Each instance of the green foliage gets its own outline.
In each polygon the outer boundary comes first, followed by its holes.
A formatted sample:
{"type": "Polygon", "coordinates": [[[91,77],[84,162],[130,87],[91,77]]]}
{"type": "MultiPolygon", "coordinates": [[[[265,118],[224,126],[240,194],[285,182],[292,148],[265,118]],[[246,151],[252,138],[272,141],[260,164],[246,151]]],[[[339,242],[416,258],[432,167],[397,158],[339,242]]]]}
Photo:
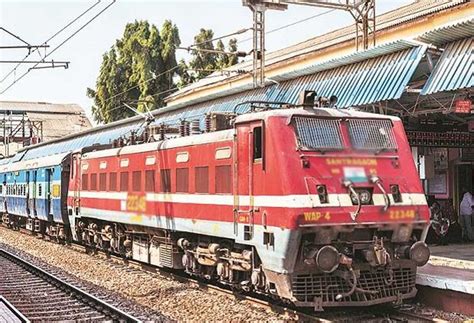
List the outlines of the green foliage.
{"type": "Polygon", "coordinates": [[[212,41],[214,34],[212,30],[202,28],[194,38],[195,50],[192,50],[189,65],[183,60],[177,62],[176,55],[176,49],[181,44],[178,29],[170,20],[166,20],[160,29],[146,21],[137,21],[127,24],[122,37],[104,55],[97,79],[95,89],[87,88],[87,96],[95,101],[92,110],[93,118],[100,123],[107,123],[133,116],[136,113],[124,106],[124,102],[142,112],[164,106],[164,98],[172,93],[176,87],[183,87],[216,71],[224,69],[238,63],[238,56],[219,53],[200,51],[199,49],[237,52],[237,39],[231,39],[226,48],[221,40],[217,42],[215,48],[212,41]]]}
{"type": "Polygon", "coordinates": [[[229,55],[228,52],[237,52],[237,40],[233,38],[229,41],[227,49],[226,49],[222,40],[217,40],[215,48],[212,41],[214,34],[212,30],[202,28],[198,34],[194,38],[194,46],[195,50],[191,50],[192,58],[189,65],[193,70],[193,75],[197,81],[198,80],[211,74],[215,71],[224,69],[238,63],[238,59],[236,55],[229,55]],[[226,53],[219,53],[207,52],[204,50],[214,50],[226,53]]]}
{"type": "Polygon", "coordinates": [[[201,50],[193,50],[191,53],[193,57],[189,63],[190,67],[195,71],[196,79],[200,79],[209,75],[216,68],[217,60],[217,54],[204,51],[199,51],[202,50],[214,50],[214,46],[212,41],[211,41],[214,36],[213,30],[201,28],[199,33],[194,37],[194,47],[201,50]]]}
{"type": "Polygon", "coordinates": [[[164,105],[163,99],[169,92],[161,93],[175,87],[173,78],[177,70],[177,65],[175,52],[180,43],[178,28],[168,20],[164,22],[160,33],[156,26],[150,24],[146,21],[137,21],[127,24],[123,35],[109,51],[104,54],[96,84],[95,90],[88,88],[87,95],[95,101],[92,110],[94,118],[99,122],[107,123],[119,120],[135,115],[135,113],[124,106],[124,102],[136,107],[140,111],[144,111],[146,106],[150,109],[155,109],[164,105]]]}
{"type": "Polygon", "coordinates": [[[181,59],[178,64],[178,73],[180,77],[177,85],[180,89],[181,88],[187,85],[196,81],[196,77],[195,77],[194,73],[191,73],[188,66],[184,60],[185,59],[181,59]]]}

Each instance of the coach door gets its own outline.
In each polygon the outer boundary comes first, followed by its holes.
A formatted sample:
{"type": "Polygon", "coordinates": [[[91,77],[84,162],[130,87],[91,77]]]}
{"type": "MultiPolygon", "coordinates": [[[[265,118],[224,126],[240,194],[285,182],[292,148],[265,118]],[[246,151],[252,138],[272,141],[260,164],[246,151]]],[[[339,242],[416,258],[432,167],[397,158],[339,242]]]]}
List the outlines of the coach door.
{"type": "Polygon", "coordinates": [[[31,217],[35,217],[37,215],[36,210],[36,196],[37,184],[36,186],[37,178],[37,170],[32,170],[28,172],[31,175],[28,175],[29,179],[29,187],[28,202],[28,206],[30,213],[29,213],[31,217]]]}
{"type": "Polygon", "coordinates": [[[6,213],[7,212],[6,201],[6,179],[7,175],[6,174],[2,174],[1,177],[1,191],[0,189],[1,197],[1,211],[6,213]]]}
{"type": "Polygon", "coordinates": [[[74,215],[79,215],[80,209],[80,192],[82,179],[81,176],[82,172],[81,167],[81,157],[80,153],[77,153],[72,156],[71,180],[73,184],[72,188],[73,192],[72,205],[74,215]]]}
{"type": "Polygon", "coordinates": [[[52,185],[54,168],[47,168],[45,171],[45,201],[45,205],[46,209],[45,210],[46,214],[51,221],[52,221],[52,201],[51,192],[52,194],[51,185],[52,185]]]}
{"type": "Polygon", "coordinates": [[[243,240],[252,240],[254,233],[254,227],[256,220],[255,216],[258,209],[255,204],[255,183],[260,182],[263,178],[263,171],[265,170],[264,147],[264,124],[262,120],[245,124],[239,124],[237,127],[237,149],[233,149],[237,152],[234,168],[234,210],[236,210],[234,214],[234,230],[238,239],[243,240]]]}

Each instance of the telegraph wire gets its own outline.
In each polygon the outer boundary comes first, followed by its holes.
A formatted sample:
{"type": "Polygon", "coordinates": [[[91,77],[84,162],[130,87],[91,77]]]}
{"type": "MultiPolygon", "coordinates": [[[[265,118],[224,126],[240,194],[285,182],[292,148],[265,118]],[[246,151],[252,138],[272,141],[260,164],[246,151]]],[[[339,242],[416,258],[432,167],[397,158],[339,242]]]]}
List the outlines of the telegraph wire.
{"type": "MultiPolygon", "coordinates": [[[[88,8],[62,28],[45,41],[44,41],[42,45],[45,45],[70,26],[85,15],[87,13],[95,7],[102,1],[98,0],[97,2],[88,8]]],[[[10,75],[16,71],[16,70],[22,63],[20,62],[4,77],[0,81],[0,83],[3,83],[10,75]]],[[[39,55],[41,59],[42,59],[46,58],[42,56],[38,49],[39,48],[35,48],[26,55],[23,59],[24,62],[33,52],[38,52],[39,55]]],[[[1,29],[5,30],[4,28],[1,29]]]]}
{"type": "MultiPolygon", "coordinates": [[[[43,57],[43,59],[47,58],[48,57],[60,48],[67,42],[87,26],[104,12],[116,2],[116,0],[113,0],[112,2],[100,11],[90,19],[82,26],[73,33],[57,46],[50,52],[43,57]]],[[[28,74],[31,70],[35,68],[40,63],[36,63],[33,67],[30,68],[17,79],[12,82],[7,88],[3,90],[0,94],[3,94],[10,88],[28,74]]]]}

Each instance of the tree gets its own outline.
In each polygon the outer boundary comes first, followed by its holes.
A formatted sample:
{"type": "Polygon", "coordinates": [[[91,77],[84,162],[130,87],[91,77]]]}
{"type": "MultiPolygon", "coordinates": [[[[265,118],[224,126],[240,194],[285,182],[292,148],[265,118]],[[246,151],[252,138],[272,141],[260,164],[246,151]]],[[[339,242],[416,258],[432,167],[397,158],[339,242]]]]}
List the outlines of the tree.
{"type": "Polygon", "coordinates": [[[217,61],[216,54],[211,52],[201,51],[198,49],[205,50],[214,50],[214,46],[212,41],[214,34],[212,30],[208,29],[201,28],[199,33],[194,37],[194,47],[198,50],[192,50],[191,54],[193,57],[189,64],[194,71],[196,75],[196,79],[200,79],[207,76],[212,73],[216,66],[217,61]]]}
{"type": "Polygon", "coordinates": [[[170,94],[170,90],[175,88],[173,76],[177,74],[178,69],[175,52],[180,43],[178,28],[171,21],[165,20],[160,32],[156,26],[150,24],[146,21],[136,21],[126,25],[122,38],[118,39],[109,52],[105,53],[96,82],[96,90],[88,88],[87,95],[95,101],[92,110],[94,118],[99,122],[108,123],[135,115],[135,113],[124,106],[124,102],[135,107],[140,111],[144,111],[146,107],[154,110],[164,105],[163,98],[170,94]]]}
{"type": "Polygon", "coordinates": [[[198,80],[207,76],[217,70],[221,70],[234,65],[238,63],[238,59],[236,55],[232,55],[221,53],[208,52],[204,50],[214,50],[224,52],[237,52],[237,40],[234,38],[229,41],[227,49],[226,49],[222,40],[217,40],[215,48],[212,41],[214,34],[212,30],[202,28],[198,34],[194,38],[194,50],[191,51],[192,58],[189,65],[194,71],[192,74],[196,80],[198,80]]]}
{"type": "Polygon", "coordinates": [[[187,86],[187,85],[196,81],[195,73],[190,73],[189,68],[184,59],[181,59],[178,64],[178,67],[179,81],[177,85],[180,88],[187,86]]]}
{"type": "MultiPolygon", "coordinates": [[[[238,51],[237,40],[238,39],[233,38],[229,40],[228,49],[228,51],[232,53],[236,53],[238,51]]],[[[230,54],[229,59],[227,66],[228,67],[232,66],[238,63],[238,57],[235,55],[231,55],[230,54]]]]}
{"type": "MultiPolygon", "coordinates": [[[[217,54],[216,68],[221,69],[223,69],[234,65],[238,63],[238,57],[235,55],[231,55],[227,54],[217,53],[216,56],[217,54]]],[[[216,50],[223,51],[221,52],[233,53],[237,52],[237,39],[233,38],[229,40],[229,41],[227,49],[225,48],[224,44],[220,39],[216,44],[216,50]]]]}
{"type": "MultiPolygon", "coordinates": [[[[216,54],[217,58],[216,63],[216,67],[218,67],[220,69],[227,67],[229,63],[230,56],[226,54],[216,54]]],[[[225,51],[225,47],[223,42],[221,41],[223,40],[218,40],[216,44],[216,50],[224,52],[225,51]]]]}

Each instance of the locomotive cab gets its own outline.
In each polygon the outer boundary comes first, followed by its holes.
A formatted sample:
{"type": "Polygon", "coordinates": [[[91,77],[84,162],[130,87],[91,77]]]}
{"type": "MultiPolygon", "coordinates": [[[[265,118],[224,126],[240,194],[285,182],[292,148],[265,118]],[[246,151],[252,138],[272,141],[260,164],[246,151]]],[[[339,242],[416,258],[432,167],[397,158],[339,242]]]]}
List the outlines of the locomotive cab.
{"type": "Polygon", "coordinates": [[[277,111],[255,113],[238,117],[236,121],[238,147],[236,189],[237,202],[236,215],[237,238],[241,243],[255,242],[260,259],[265,259],[263,266],[269,289],[300,306],[309,306],[319,309],[329,306],[358,306],[389,302],[399,302],[416,294],[415,284],[416,268],[428,262],[429,250],[423,241],[429,218],[429,213],[401,121],[394,117],[331,109],[286,109],[277,111]],[[244,198],[250,203],[243,207],[237,203],[244,198]]]}

